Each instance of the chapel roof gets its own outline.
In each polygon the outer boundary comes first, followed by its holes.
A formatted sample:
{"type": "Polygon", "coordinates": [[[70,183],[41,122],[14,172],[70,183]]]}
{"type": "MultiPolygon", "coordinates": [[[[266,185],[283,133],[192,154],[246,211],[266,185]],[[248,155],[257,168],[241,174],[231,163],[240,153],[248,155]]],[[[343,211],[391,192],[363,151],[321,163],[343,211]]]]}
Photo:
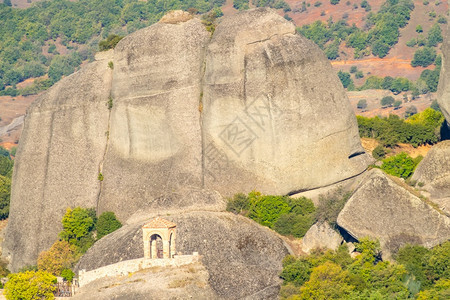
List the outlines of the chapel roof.
{"type": "Polygon", "coordinates": [[[160,217],[156,217],[144,225],[142,228],[169,228],[176,227],[176,224],[160,217]]]}

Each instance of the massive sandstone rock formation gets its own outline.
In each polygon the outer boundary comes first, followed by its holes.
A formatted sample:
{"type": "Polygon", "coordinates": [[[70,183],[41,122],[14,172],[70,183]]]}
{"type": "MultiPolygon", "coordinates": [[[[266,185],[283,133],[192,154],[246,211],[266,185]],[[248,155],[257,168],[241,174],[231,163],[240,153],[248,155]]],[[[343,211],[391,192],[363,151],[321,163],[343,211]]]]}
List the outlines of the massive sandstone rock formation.
{"type": "Polygon", "coordinates": [[[338,216],[337,223],[356,239],[368,236],[379,240],[383,251],[384,257],[389,258],[391,254],[397,251],[399,247],[407,243],[420,244],[429,247],[434,246],[449,239],[450,235],[450,218],[445,214],[431,205],[427,201],[408,191],[398,178],[392,178],[378,169],[372,169],[365,179],[354,193],[338,216]]]}
{"type": "Polygon", "coordinates": [[[285,194],[329,185],[361,173],[366,169],[368,158],[360,144],[356,120],[339,80],[325,56],[312,42],[296,34],[294,26],[269,9],[255,9],[223,19],[211,36],[199,19],[179,18],[173,22],[169,19],[129,35],[118,44],[114,51],[58,83],[36,101],[27,113],[23,135],[18,149],[13,181],[10,219],[7,230],[4,255],[10,258],[12,271],[28,264],[34,264],[38,254],[52,244],[61,228],[60,219],[68,206],[96,207],[97,212],[114,211],[123,222],[143,206],[161,211],[180,208],[179,203],[201,211],[204,205],[223,207],[209,196],[199,196],[186,201],[166,201],[178,193],[218,191],[223,197],[255,189],[264,193],[285,194]],[[115,68],[107,68],[111,60],[115,68]]]}

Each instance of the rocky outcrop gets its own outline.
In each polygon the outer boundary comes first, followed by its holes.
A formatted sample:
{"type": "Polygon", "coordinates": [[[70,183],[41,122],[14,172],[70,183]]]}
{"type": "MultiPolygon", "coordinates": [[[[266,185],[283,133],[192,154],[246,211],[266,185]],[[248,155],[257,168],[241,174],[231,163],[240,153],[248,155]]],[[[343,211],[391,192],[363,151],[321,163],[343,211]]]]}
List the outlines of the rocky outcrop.
{"type": "Polygon", "coordinates": [[[397,251],[400,246],[406,243],[420,244],[430,248],[450,238],[450,218],[441,212],[400,185],[402,181],[390,177],[377,169],[373,169],[367,178],[354,193],[338,216],[337,223],[351,235],[355,238],[359,239],[366,236],[379,239],[385,257],[389,257],[393,253],[397,251]]]}
{"type": "Polygon", "coordinates": [[[206,156],[205,165],[206,170],[205,185],[221,192],[258,190],[266,193],[283,194],[325,186],[353,176],[364,171],[369,159],[360,145],[359,135],[354,115],[341,84],[323,53],[310,41],[295,33],[294,25],[266,10],[253,10],[224,19],[215,31],[206,55],[206,68],[203,98],[203,138],[205,149],[217,149],[223,153],[223,160],[217,165],[206,156]]]}
{"type": "Polygon", "coordinates": [[[57,233],[62,229],[60,221],[67,208],[76,206],[96,207],[101,184],[97,178],[103,158],[106,146],[108,127],[108,110],[106,106],[110,92],[112,73],[105,61],[92,63],[58,83],[31,105],[27,113],[14,167],[9,223],[7,228],[3,255],[12,261],[12,271],[25,265],[34,265],[39,252],[50,247],[57,237],[57,233]]]}
{"type": "Polygon", "coordinates": [[[432,198],[443,198],[450,197],[450,141],[443,141],[435,145],[431,149],[417,167],[411,179],[417,182],[418,186],[423,186],[420,188],[429,192],[432,198]]]}
{"type": "Polygon", "coordinates": [[[68,206],[96,207],[97,212],[114,211],[123,222],[143,206],[162,211],[174,208],[209,205],[215,209],[222,205],[208,196],[188,198],[182,201],[159,201],[190,190],[212,190],[226,196],[255,189],[264,193],[285,194],[329,185],[364,172],[369,160],[360,144],[356,120],[340,82],[327,60],[318,47],[295,32],[295,26],[269,9],[254,9],[223,19],[212,36],[198,18],[188,18],[182,13],[167,17],[164,21],[131,34],[119,42],[114,51],[97,56],[99,60],[64,79],[39,98],[28,111],[15,165],[10,217],[5,246],[12,261],[12,270],[34,263],[38,253],[51,245],[60,230],[60,219],[68,206]]]}
{"type": "MultiPolygon", "coordinates": [[[[289,253],[281,238],[271,231],[244,217],[222,212],[193,212],[172,215],[163,217],[177,224],[176,253],[190,254],[197,251],[202,257],[202,262],[209,274],[209,285],[218,295],[227,299],[242,299],[246,297],[252,297],[252,299],[276,299],[281,281],[278,276],[282,268],[281,261],[289,253]]],[[[143,257],[142,232],[143,222],[127,225],[97,242],[82,258],[77,267],[79,269],[90,270],[124,260],[143,257]]]]}
{"type": "Polygon", "coordinates": [[[209,274],[202,264],[199,262],[193,264],[175,267],[154,268],[131,273],[127,276],[111,276],[93,281],[87,285],[77,289],[76,293],[70,300],[108,300],[112,299],[119,300],[158,300],[191,299],[214,300],[221,298],[211,289],[208,283],[209,274]]]}
{"type": "Polygon", "coordinates": [[[447,25],[447,32],[442,46],[443,58],[440,76],[439,80],[438,89],[437,99],[440,107],[450,127],[450,34],[449,25],[447,25]]]}
{"type": "Polygon", "coordinates": [[[318,248],[322,249],[326,248],[327,249],[335,250],[343,243],[343,238],[334,230],[330,227],[328,223],[324,222],[325,223],[316,223],[310,228],[302,239],[302,251],[309,253],[314,249],[318,248]]]}

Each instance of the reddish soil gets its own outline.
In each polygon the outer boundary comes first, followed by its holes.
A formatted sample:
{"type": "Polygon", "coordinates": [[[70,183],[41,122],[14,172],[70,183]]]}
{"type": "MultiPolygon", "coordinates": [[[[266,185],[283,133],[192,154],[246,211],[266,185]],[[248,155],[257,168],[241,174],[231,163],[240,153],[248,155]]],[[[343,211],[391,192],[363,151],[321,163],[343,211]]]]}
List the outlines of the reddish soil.
{"type": "MultiPolygon", "coordinates": [[[[433,146],[429,145],[423,145],[416,148],[415,149],[412,145],[406,144],[399,144],[398,146],[393,149],[389,149],[389,154],[388,152],[387,156],[393,156],[402,152],[405,152],[410,156],[414,158],[420,155],[424,157],[431,148],[433,146]]],[[[379,142],[374,139],[368,138],[361,138],[361,143],[363,147],[367,152],[371,153],[375,148],[375,147],[379,145],[379,142]]]]}
{"type": "MultiPolygon", "coordinates": [[[[0,96],[0,116],[2,120],[0,122],[0,127],[5,126],[11,123],[13,119],[25,114],[27,109],[32,102],[39,96],[37,95],[25,96],[27,97],[21,96],[14,97],[6,96],[0,96]]],[[[16,145],[19,139],[22,128],[18,128],[7,135],[0,137],[0,145],[8,149],[9,149],[16,145]]]]}

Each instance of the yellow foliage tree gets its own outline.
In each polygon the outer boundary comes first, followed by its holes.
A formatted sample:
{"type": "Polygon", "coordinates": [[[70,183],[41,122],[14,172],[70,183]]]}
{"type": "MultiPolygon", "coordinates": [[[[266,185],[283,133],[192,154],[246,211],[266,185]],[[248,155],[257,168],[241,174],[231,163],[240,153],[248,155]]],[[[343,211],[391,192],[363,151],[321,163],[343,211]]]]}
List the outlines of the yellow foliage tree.
{"type": "Polygon", "coordinates": [[[77,251],[75,246],[70,244],[66,241],[57,241],[51,246],[49,250],[41,252],[38,258],[38,268],[41,270],[46,271],[54,275],[59,276],[64,269],[71,268],[76,261],[78,257],[77,251]]]}
{"type": "Polygon", "coordinates": [[[44,299],[54,299],[54,294],[52,293],[56,290],[56,286],[52,285],[56,282],[56,277],[47,272],[43,271],[25,271],[27,272],[11,274],[8,276],[9,280],[5,285],[5,293],[6,299],[11,300],[21,300],[44,299]]]}
{"type": "Polygon", "coordinates": [[[311,274],[310,280],[303,285],[300,289],[301,293],[299,299],[311,299],[322,300],[341,298],[345,298],[345,296],[350,294],[354,287],[348,284],[349,272],[345,271],[338,265],[329,261],[325,262],[325,263],[314,268],[311,274]]]}

